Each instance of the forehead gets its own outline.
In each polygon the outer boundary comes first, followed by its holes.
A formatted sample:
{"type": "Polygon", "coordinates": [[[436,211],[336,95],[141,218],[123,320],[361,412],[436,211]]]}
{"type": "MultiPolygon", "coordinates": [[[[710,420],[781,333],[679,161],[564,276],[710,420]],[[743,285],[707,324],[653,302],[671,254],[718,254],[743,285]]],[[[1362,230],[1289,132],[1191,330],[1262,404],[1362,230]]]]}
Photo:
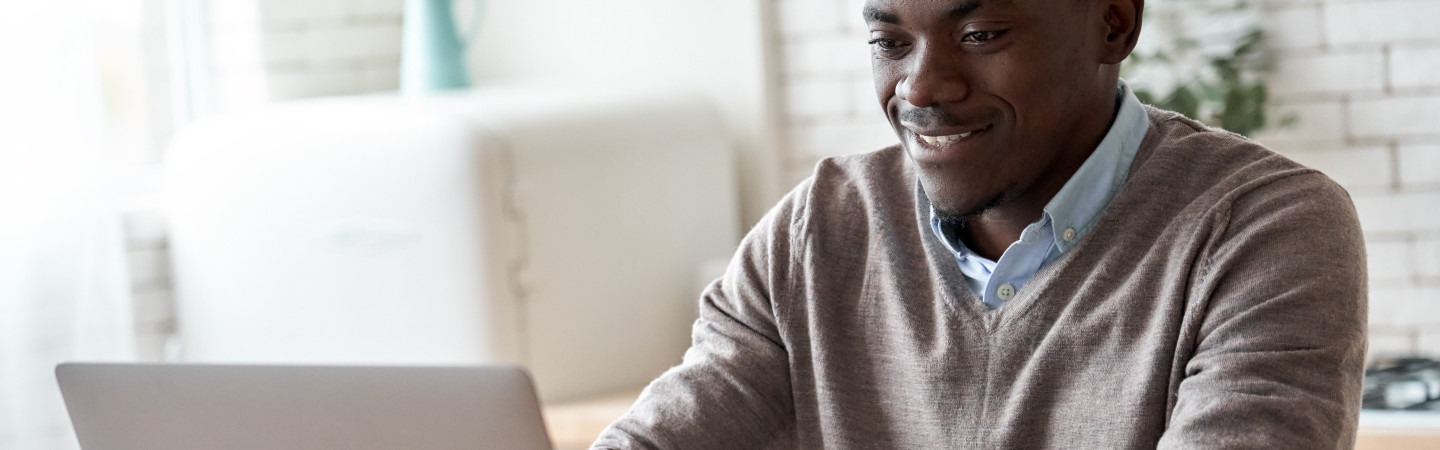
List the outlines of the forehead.
{"type": "Polygon", "coordinates": [[[867,22],[880,23],[903,24],[908,21],[921,20],[959,20],[977,13],[985,13],[1024,10],[1024,0],[869,0],[865,3],[862,13],[867,22]]]}

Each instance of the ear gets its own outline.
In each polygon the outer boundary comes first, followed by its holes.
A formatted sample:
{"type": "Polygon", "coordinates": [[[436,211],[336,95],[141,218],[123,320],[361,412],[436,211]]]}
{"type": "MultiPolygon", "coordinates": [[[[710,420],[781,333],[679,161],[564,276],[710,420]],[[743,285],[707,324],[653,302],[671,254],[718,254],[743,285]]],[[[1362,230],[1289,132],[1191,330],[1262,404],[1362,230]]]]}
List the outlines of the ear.
{"type": "Polygon", "coordinates": [[[1137,43],[1141,28],[1144,0],[1098,0],[1104,9],[1103,13],[1105,38],[1102,47],[1102,64],[1118,64],[1129,55],[1137,43]]]}

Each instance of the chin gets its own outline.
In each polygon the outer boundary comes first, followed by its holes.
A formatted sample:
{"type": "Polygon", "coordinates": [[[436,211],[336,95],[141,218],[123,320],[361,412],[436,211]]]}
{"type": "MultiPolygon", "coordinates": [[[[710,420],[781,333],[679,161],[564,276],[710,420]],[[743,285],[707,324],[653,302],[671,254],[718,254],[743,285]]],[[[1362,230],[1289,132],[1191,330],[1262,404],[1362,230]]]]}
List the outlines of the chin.
{"type": "Polygon", "coordinates": [[[923,178],[921,182],[927,197],[939,216],[946,219],[972,218],[980,215],[989,210],[1002,204],[1005,198],[1004,190],[998,189],[993,190],[967,186],[957,183],[927,183],[923,178]]]}

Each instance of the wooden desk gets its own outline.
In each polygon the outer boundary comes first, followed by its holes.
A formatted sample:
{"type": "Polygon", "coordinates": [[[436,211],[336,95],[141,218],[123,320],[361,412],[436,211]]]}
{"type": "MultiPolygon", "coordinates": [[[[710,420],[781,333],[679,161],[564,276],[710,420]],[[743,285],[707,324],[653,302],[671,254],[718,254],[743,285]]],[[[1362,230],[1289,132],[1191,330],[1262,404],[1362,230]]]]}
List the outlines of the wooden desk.
{"type": "Polygon", "coordinates": [[[1440,450],[1440,431],[1420,429],[1386,429],[1360,428],[1357,439],[1356,450],[1440,450]]]}
{"type": "Polygon", "coordinates": [[[1440,450],[1440,412],[1408,412],[1374,411],[1366,410],[1361,413],[1356,450],[1440,450]]]}
{"type": "Polygon", "coordinates": [[[636,389],[617,393],[587,400],[543,406],[542,412],[551,441],[557,450],[580,450],[587,449],[599,435],[604,428],[624,414],[635,401],[642,389],[636,389]]]}

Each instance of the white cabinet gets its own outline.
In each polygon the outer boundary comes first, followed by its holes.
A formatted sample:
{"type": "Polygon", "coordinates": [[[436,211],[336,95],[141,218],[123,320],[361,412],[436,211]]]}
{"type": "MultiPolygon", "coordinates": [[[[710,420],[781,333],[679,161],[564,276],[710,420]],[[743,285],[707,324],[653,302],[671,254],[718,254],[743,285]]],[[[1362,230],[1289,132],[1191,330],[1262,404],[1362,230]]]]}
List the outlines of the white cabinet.
{"type": "Polygon", "coordinates": [[[698,95],[533,87],[481,90],[437,97],[376,96],[309,100],[202,121],[185,130],[171,147],[165,173],[183,359],[212,362],[459,364],[512,361],[530,368],[546,401],[640,386],[681,359],[697,309],[696,274],[703,261],[730,256],[739,236],[731,139],[714,109],[698,95]]]}

